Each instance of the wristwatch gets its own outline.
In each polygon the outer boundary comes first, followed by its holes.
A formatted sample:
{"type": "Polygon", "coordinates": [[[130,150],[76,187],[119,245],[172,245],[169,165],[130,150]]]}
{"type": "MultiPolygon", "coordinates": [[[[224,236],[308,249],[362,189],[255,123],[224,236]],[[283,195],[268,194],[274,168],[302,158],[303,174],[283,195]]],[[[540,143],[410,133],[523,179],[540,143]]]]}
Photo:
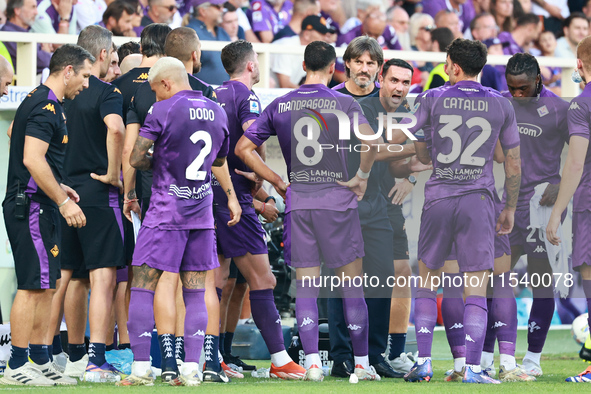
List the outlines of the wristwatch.
{"type": "Polygon", "coordinates": [[[70,17],[66,18],[62,18],[61,15],[59,18],[59,22],[68,22],[69,24],[70,20],[70,17]]]}
{"type": "Polygon", "coordinates": [[[276,202],[276,198],[273,196],[268,196],[265,200],[264,202],[266,203],[270,200],[273,200],[275,204],[276,202]]]}
{"type": "Polygon", "coordinates": [[[417,181],[416,177],[413,175],[411,175],[406,178],[413,186],[416,185],[417,181]]]}

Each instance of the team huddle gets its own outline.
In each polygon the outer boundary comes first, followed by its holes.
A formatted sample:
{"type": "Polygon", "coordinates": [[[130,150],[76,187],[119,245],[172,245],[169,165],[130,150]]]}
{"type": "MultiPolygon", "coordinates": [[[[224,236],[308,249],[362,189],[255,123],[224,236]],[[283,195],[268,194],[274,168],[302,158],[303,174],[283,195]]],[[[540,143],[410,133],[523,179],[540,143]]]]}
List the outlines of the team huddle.
{"type": "MultiPolygon", "coordinates": [[[[445,69],[450,81],[407,101],[414,67],[402,59],[385,60],[377,40],[364,36],[353,39],[342,58],[347,81],[329,89],[337,59],[334,47],[320,40],[307,44],[304,55],[305,84],[274,100],[264,109],[252,88],[259,80],[259,65],[253,45],[241,39],[225,46],[220,60],[231,79],[214,89],[193,76],[200,71],[200,42],[194,30],[152,23],[141,32],[142,63],[111,83],[105,82],[113,50],[111,31],[90,25],[79,34],[78,45],[61,45],[51,58],[49,78],[27,96],[17,111],[12,129],[4,218],[15,261],[18,289],[11,312],[12,347],[2,384],[41,386],[76,385],[78,380],[129,386],[155,384],[156,378],[149,353],[155,327],[161,352],[161,380],[173,386],[195,386],[205,382],[225,383],[252,368],[227,349],[230,317],[220,303],[232,267],[249,287],[252,316],[271,355],[270,378],[323,381],[324,375],[319,349],[318,279],[327,273],[344,278],[327,304],[333,375],[356,381],[401,378],[412,383],[432,380],[431,346],[438,313],[433,277],[444,275],[442,315],[454,361],[444,380],[471,383],[531,381],[542,375],[541,355],[554,310],[554,293],[562,284],[542,281],[534,286],[527,354],[521,364],[516,363],[517,306],[509,274],[522,254],[528,255],[528,271],[540,275],[558,273],[564,212],[573,195],[573,266],[582,276],[587,305],[591,308],[591,251],[584,237],[591,224],[590,173],[587,163],[591,119],[590,86],[569,103],[544,88],[536,58],[519,52],[509,60],[505,72],[509,92],[500,93],[477,82],[487,59],[487,47],[479,41],[456,39],[448,46],[445,69]],[[261,187],[266,180],[286,202],[283,235],[285,262],[296,270],[296,326],[305,356],[303,367],[292,360],[285,348],[280,317],[272,297],[276,281],[269,264],[265,232],[257,216],[271,222],[279,217],[274,198],[261,187]],[[415,293],[414,316],[419,357],[404,351],[411,309],[411,288],[360,287],[358,279],[365,274],[381,277],[411,276],[402,204],[416,183],[416,173],[433,170],[426,186],[418,248],[420,283],[415,293]],[[119,331],[119,346],[133,351],[132,373],[125,375],[106,360],[113,310],[119,331]],[[290,178],[285,180],[266,163],[265,141],[276,135],[290,178]],[[505,184],[502,199],[495,190],[493,160],[504,164],[505,184]],[[68,328],[68,356],[62,349],[58,330],[64,315],[68,328]],[[114,295],[123,281],[122,294],[130,297],[119,314],[114,295]],[[570,145],[561,180],[560,157],[565,143],[570,145]],[[88,309],[91,345],[83,344],[88,309]],[[496,341],[499,345],[498,381],[493,355],[496,341]]],[[[581,81],[591,78],[591,37],[578,45],[577,68],[581,81]]],[[[591,382],[590,368],[566,381],[591,382]]],[[[591,362],[591,343],[588,339],[579,356],[591,362]]]]}

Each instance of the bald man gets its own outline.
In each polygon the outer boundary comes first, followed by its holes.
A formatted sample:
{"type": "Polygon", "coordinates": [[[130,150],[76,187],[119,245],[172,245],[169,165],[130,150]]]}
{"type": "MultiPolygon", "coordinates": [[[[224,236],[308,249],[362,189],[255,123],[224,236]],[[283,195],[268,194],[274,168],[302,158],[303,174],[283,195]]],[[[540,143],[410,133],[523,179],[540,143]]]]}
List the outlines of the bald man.
{"type": "MultiPolygon", "coordinates": [[[[225,111],[201,92],[191,90],[184,63],[177,59],[166,57],[157,61],[149,71],[148,80],[157,99],[149,112],[133,149],[130,160],[132,166],[141,171],[153,169],[153,181],[151,203],[142,224],[133,256],[133,277],[129,313],[128,329],[134,358],[131,374],[117,385],[153,385],[155,378],[151,369],[150,356],[151,333],[155,323],[159,330],[166,324],[161,315],[154,313],[154,293],[163,272],[180,273],[183,290],[183,298],[187,309],[193,311],[185,317],[185,331],[192,334],[185,337],[186,357],[179,377],[170,381],[171,385],[197,386],[201,383],[198,363],[205,336],[208,316],[204,298],[206,276],[220,264],[217,260],[210,180],[212,171],[228,197],[228,208],[231,212],[229,226],[233,226],[240,220],[241,210],[232,185],[226,162],[229,146],[227,119],[225,111]],[[148,157],[147,152],[154,145],[154,154],[148,157]]],[[[159,291],[157,302],[175,306],[175,292],[159,291]]]]}

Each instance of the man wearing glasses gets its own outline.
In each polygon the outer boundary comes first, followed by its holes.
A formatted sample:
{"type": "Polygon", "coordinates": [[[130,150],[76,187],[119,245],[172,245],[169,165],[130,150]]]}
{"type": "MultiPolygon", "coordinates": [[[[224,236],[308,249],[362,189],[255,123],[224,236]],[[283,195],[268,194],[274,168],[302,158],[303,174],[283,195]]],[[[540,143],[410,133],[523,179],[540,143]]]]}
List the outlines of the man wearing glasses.
{"type": "Polygon", "coordinates": [[[148,0],[148,9],[141,21],[141,26],[147,26],[153,23],[162,23],[169,24],[173,21],[173,17],[176,12],[178,8],[175,0],[148,0]]]}
{"type": "MultiPolygon", "coordinates": [[[[227,32],[218,25],[222,22],[222,5],[226,0],[195,0],[193,3],[194,12],[188,23],[187,27],[194,29],[201,41],[231,41],[227,32]]],[[[198,77],[208,84],[216,85],[220,85],[229,78],[222,64],[219,51],[202,51],[201,59],[202,67],[198,77]]]]}

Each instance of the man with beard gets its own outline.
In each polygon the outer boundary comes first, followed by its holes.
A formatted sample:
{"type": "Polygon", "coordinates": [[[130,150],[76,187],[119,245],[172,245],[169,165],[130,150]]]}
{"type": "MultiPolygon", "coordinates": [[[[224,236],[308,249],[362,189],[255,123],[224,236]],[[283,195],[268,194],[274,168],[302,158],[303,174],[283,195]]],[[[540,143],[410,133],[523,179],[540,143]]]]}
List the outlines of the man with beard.
{"type": "Polygon", "coordinates": [[[114,1],[108,6],[103,15],[102,24],[106,29],[112,32],[114,36],[128,36],[133,28],[132,21],[132,17],[135,11],[130,4],[122,1],[114,1]]]}
{"type": "MultiPolygon", "coordinates": [[[[368,187],[364,199],[359,203],[360,211],[365,213],[360,218],[365,247],[365,256],[363,260],[364,271],[369,275],[373,271],[377,275],[394,275],[394,252],[391,246],[395,237],[386,210],[387,205],[385,197],[380,192],[380,181],[386,173],[386,163],[376,161],[368,181],[368,187]]],[[[380,91],[375,82],[378,73],[383,62],[383,51],[376,40],[365,35],[352,40],[343,57],[348,80],[332,89],[353,97],[357,100],[369,96],[377,95],[380,91]]],[[[366,300],[369,317],[369,362],[380,376],[403,378],[403,373],[396,373],[384,359],[381,354],[386,350],[389,320],[384,314],[390,312],[390,294],[381,293],[376,295],[375,291],[366,300]]],[[[332,376],[346,377],[352,372],[351,353],[351,346],[347,335],[342,306],[338,299],[328,299],[330,325],[331,355],[335,361],[332,376]]],[[[364,100],[372,115],[366,115],[368,120],[374,131],[378,130],[377,117],[380,111],[374,110],[374,98],[369,101],[364,100]]],[[[390,96],[398,94],[399,106],[405,95],[404,90],[388,92],[390,96]]],[[[358,154],[351,154],[349,166],[354,166],[358,158],[358,154]]],[[[391,64],[397,64],[391,60],[382,72],[387,73],[391,64]]],[[[362,106],[365,113],[366,109],[362,106]]]]}
{"type": "MultiPolygon", "coordinates": [[[[189,84],[193,90],[201,91],[205,97],[215,101],[215,94],[212,88],[195,77],[190,73],[198,73],[200,69],[200,42],[194,30],[186,27],[181,27],[170,32],[166,38],[164,49],[166,55],[179,59],[185,66],[188,76],[189,84]]],[[[156,96],[149,83],[143,83],[138,88],[132,99],[128,113],[125,144],[124,149],[125,155],[132,150],[149,110],[156,101],[156,96]]],[[[136,212],[140,217],[147,212],[151,196],[152,182],[152,171],[140,171],[141,203],[141,209],[136,191],[136,170],[132,167],[125,166],[124,172],[125,190],[125,200],[123,211],[126,217],[131,221],[131,211],[136,212]]],[[[170,322],[170,327],[159,326],[159,339],[161,350],[165,350],[175,342],[178,347],[184,348],[184,340],[182,326],[176,328],[177,314],[184,315],[184,311],[173,308],[160,308],[156,304],[155,309],[160,316],[168,315],[164,322],[170,322]]],[[[163,379],[168,381],[176,378],[177,372],[174,352],[169,352],[162,351],[162,359],[163,379]]],[[[165,283],[176,288],[178,281],[178,274],[167,272],[162,275],[160,281],[161,285],[165,283]]],[[[206,294],[206,301],[209,307],[209,299],[206,294]]]]}

